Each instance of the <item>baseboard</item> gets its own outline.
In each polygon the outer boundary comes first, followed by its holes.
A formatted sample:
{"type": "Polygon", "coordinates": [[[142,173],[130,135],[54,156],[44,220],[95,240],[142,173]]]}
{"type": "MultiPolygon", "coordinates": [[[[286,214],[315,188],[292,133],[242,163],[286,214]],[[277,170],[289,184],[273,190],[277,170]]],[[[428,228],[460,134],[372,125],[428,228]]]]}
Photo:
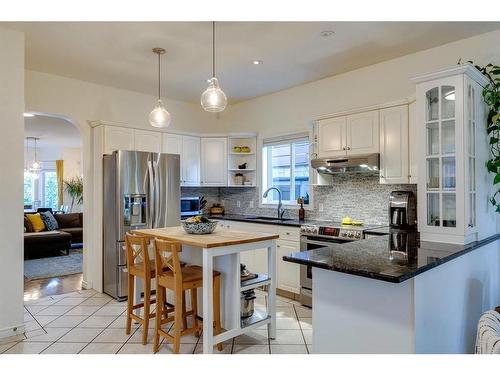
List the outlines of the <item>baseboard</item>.
{"type": "Polygon", "coordinates": [[[300,301],[300,295],[296,293],[288,291],[278,288],[276,288],[276,294],[279,296],[291,299],[296,301],[300,301]]]}
{"type": "Polygon", "coordinates": [[[21,336],[23,335],[25,331],[24,324],[20,324],[22,325],[8,327],[0,329],[0,343],[4,341],[8,342],[9,341],[16,336],[21,336]]]}
{"type": "Polygon", "coordinates": [[[82,280],[82,289],[92,289],[91,283],[88,282],[84,280],[82,280]]]}

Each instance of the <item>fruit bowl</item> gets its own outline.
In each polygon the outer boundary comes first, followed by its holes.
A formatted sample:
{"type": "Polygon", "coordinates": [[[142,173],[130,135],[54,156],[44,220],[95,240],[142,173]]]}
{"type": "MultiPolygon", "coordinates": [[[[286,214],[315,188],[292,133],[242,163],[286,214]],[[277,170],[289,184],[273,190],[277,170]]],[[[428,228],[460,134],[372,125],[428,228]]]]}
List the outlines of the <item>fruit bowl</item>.
{"type": "Polygon", "coordinates": [[[181,223],[184,230],[189,234],[209,234],[213,232],[217,226],[218,221],[206,219],[204,221],[196,222],[191,222],[187,220],[182,220],[181,223]]]}

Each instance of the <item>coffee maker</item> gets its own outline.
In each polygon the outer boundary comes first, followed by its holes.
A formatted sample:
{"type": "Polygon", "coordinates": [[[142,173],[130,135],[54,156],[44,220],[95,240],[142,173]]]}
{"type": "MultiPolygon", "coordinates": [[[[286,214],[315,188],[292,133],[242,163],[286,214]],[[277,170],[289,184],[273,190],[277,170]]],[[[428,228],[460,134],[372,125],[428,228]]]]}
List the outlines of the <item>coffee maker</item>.
{"type": "Polygon", "coordinates": [[[414,194],[410,191],[394,191],[390,193],[389,200],[389,223],[391,228],[404,229],[410,229],[416,227],[416,200],[414,194]]]}

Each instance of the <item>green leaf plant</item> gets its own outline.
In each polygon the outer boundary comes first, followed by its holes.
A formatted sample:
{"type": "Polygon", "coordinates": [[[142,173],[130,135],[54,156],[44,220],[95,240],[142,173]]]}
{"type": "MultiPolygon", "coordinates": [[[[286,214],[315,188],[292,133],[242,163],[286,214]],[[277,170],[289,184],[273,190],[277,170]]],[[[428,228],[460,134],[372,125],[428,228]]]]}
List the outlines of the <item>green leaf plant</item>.
{"type": "MultiPolygon", "coordinates": [[[[474,65],[490,82],[484,88],[482,93],[483,101],[488,105],[487,126],[487,130],[489,138],[489,144],[491,153],[490,158],[486,163],[487,170],[494,175],[493,181],[496,191],[490,199],[490,203],[494,206],[497,213],[500,213],[500,198],[498,197],[500,193],[500,165],[500,66],[494,65],[490,63],[483,67],[474,65]]],[[[473,64],[472,60],[467,62],[473,64]]]]}

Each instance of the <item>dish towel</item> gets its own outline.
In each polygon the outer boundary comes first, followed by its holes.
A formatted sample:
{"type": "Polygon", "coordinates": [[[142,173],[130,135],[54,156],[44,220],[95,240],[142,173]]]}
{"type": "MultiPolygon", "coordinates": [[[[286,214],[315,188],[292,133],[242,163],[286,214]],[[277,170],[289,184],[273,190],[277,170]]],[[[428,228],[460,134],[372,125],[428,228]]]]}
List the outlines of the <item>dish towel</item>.
{"type": "Polygon", "coordinates": [[[494,310],[491,310],[484,313],[481,317],[478,324],[476,343],[476,354],[500,354],[500,313],[494,310]]]}

